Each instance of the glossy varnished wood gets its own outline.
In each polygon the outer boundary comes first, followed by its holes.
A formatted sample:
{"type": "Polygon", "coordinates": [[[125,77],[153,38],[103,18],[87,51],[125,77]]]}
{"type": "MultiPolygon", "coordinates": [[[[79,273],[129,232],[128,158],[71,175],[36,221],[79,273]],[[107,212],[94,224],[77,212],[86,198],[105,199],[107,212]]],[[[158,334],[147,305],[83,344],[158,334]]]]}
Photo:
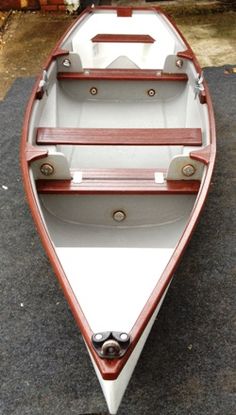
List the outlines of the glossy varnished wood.
{"type": "Polygon", "coordinates": [[[136,80],[159,81],[174,81],[187,82],[188,78],[187,74],[183,73],[175,74],[177,73],[165,73],[160,70],[138,69],[91,69],[87,68],[82,72],[59,72],[57,76],[58,80],[117,80],[136,80]]]}
{"type": "Polygon", "coordinates": [[[201,162],[205,164],[206,165],[208,165],[210,161],[211,155],[211,145],[209,145],[205,147],[196,151],[194,151],[190,152],[190,156],[191,158],[201,162]]]}
{"type": "Polygon", "coordinates": [[[150,44],[155,42],[155,39],[150,36],[150,35],[130,34],[98,34],[90,40],[94,43],[146,43],[150,44]]]}
{"type": "Polygon", "coordinates": [[[165,181],[162,183],[155,183],[155,169],[111,169],[103,169],[101,170],[88,170],[82,171],[82,181],[78,183],[72,179],[70,180],[37,180],[37,189],[38,193],[55,194],[141,194],[195,194],[198,192],[200,185],[200,181],[196,180],[165,181]]]}
{"type": "Polygon", "coordinates": [[[127,6],[125,7],[118,7],[117,10],[117,16],[120,17],[132,17],[133,11],[131,7],[127,7],[127,6]]]}
{"type": "Polygon", "coordinates": [[[41,147],[30,145],[32,144],[27,144],[26,149],[26,159],[28,163],[29,163],[33,161],[45,158],[48,154],[48,150],[47,149],[39,148],[41,147]]]}
{"type": "Polygon", "coordinates": [[[38,128],[37,135],[37,144],[44,145],[51,145],[55,144],[66,145],[123,145],[127,146],[140,145],[148,146],[159,145],[179,145],[200,146],[202,143],[202,136],[200,128],[171,128],[129,129],[123,128],[119,129],[111,128],[113,129],[76,128],[38,128]]]}

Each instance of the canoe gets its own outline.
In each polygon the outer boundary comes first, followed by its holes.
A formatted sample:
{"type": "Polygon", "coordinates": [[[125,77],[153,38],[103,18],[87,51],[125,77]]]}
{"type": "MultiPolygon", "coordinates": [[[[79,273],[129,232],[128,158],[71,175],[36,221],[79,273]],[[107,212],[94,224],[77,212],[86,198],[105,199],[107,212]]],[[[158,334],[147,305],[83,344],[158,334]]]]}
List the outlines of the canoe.
{"type": "Polygon", "coordinates": [[[161,9],[154,7],[92,7],[85,10],[73,24],[51,53],[34,87],[25,115],[21,145],[21,163],[25,189],[31,211],[46,252],[80,329],[103,391],[110,413],[116,414],[123,395],[183,253],[190,239],[200,215],[209,189],[215,159],[216,145],[214,116],[210,95],[200,66],[191,48],[171,19],[161,9]]]}

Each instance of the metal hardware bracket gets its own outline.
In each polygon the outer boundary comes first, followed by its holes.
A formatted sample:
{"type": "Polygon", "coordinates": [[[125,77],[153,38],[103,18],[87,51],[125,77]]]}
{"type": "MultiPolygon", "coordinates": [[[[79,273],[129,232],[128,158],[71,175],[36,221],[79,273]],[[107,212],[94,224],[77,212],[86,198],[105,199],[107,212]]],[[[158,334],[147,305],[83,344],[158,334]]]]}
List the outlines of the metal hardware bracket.
{"type": "Polygon", "coordinates": [[[202,74],[198,74],[194,88],[195,92],[195,96],[194,99],[196,99],[199,94],[204,91],[203,81],[204,77],[203,79],[203,74],[201,73],[202,74]]]}
{"type": "Polygon", "coordinates": [[[106,359],[116,359],[122,357],[128,349],[130,342],[130,337],[128,333],[122,332],[111,332],[107,331],[109,332],[104,332],[93,334],[92,339],[93,346],[100,357],[106,359]]]}

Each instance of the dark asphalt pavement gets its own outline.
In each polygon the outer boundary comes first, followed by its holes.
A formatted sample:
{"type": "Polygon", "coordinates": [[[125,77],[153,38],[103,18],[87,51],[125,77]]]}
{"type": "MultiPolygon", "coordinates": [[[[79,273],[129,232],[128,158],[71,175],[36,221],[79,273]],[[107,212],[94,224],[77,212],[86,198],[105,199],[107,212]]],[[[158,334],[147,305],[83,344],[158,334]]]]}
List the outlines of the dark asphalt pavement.
{"type": "MultiPolygon", "coordinates": [[[[176,274],[158,318],[151,333],[117,415],[235,415],[235,354],[233,348],[235,341],[233,322],[235,315],[235,249],[236,243],[235,228],[235,189],[236,75],[226,75],[222,68],[206,68],[205,73],[213,98],[217,128],[218,150],[216,167],[207,203],[199,224],[176,274]]],[[[42,248],[24,197],[19,166],[19,144],[24,108],[34,80],[27,78],[17,79],[4,101],[0,103],[0,149],[1,155],[0,220],[0,273],[1,295],[0,307],[1,321],[1,376],[1,390],[0,415],[74,415],[106,413],[106,406],[83,341],[42,248]]]]}

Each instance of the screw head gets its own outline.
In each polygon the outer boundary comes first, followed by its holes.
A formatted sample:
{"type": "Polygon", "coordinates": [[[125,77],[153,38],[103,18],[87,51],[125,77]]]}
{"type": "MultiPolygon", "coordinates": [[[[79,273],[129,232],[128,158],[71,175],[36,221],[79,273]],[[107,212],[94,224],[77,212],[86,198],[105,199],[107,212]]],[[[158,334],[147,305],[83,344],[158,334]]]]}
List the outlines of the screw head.
{"type": "Polygon", "coordinates": [[[95,336],[95,339],[98,341],[102,340],[103,337],[101,333],[97,333],[95,336]]]}
{"type": "Polygon", "coordinates": [[[189,177],[191,177],[196,172],[196,168],[192,165],[190,164],[185,165],[182,169],[182,172],[184,176],[189,177]]]}
{"type": "Polygon", "coordinates": [[[49,176],[53,174],[54,172],[54,168],[51,164],[47,163],[45,163],[41,165],[40,169],[41,173],[45,176],[49,176]]]}
{"type": "Polygon", "coordinates": [[[96,95],[98,92],[97,88],[96,87],[92,87],[90,90],[90,94],[92,95],[96,95]]]}
{"type": "Polygon", "coordinates": [[[121,222],[125,220],[126,216],[126,215],[124,211],[118,210],[119,211],[115,211],[113,214],[113,219],[117,222],[121,222]]]}
{"type": "Polygon", "coordinates": [[[120,334],[120,338],[123,342],[124,341],[128,340],[128,334],[126,333],[122,333],[120,334]]]}
{"type": "Polygon", "coordinates": [[[176,61],[176,65],[178,68],[182,68],[183,66],[183,60],[181,59],[177,59],[176,61]]]}
{"type": "Polygon", "coordinates": [[[154,89],[149,89],[148,91],[148,95],[151,97],[155,96],[156,92],[154,89]]]}
{"type": "Polygon", "coordinates": [[[64,59],[62,63],[63,65],[64,66],[68,68],[71,66],[71,61],[67,58],[65,59],[64,59]]]}

